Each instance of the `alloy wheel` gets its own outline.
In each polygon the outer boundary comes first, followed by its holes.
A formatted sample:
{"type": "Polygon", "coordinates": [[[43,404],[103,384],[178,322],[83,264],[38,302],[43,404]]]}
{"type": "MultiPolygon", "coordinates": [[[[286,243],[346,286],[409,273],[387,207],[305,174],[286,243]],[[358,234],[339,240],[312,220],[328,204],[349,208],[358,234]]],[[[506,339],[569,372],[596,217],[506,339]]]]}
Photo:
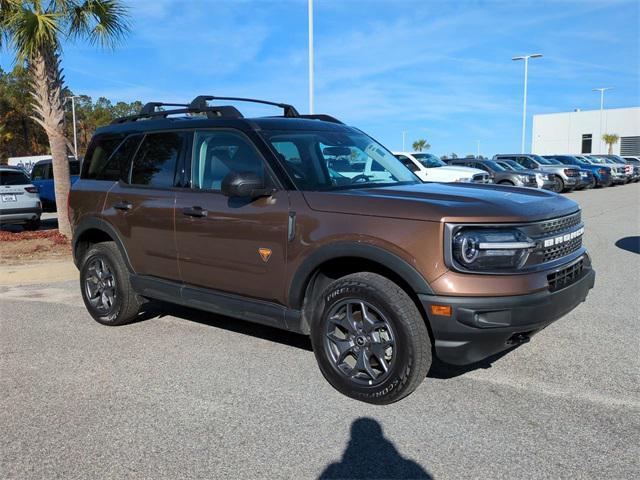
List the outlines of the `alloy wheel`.
{"type": "Polygon", "coordinates": [[[98,256],[91,259],[87,268],[84,282],[86,297],[93,308],[101,314],[108,313],[113,307],[117,298],[116,279],[112,269],[105,257],[98,256]]]}
{"type": "Polygon", "coordinates": [[[396,343],[394,332],[389,320],[375,307],[369,303],[358,299],[346,299],[336,304],[329,313],[326,324],[325,345],[334,366],[345,378],[356,383],[369,386],[377,385],[382,382],[388,377],[394,363],[396,343]]]}

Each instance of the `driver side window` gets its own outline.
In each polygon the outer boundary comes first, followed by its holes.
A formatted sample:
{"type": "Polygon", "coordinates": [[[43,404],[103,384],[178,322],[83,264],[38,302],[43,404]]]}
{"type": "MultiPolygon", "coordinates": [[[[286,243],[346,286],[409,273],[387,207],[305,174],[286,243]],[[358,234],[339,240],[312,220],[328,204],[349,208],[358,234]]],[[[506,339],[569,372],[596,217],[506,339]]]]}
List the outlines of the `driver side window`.
{"type": "Polygon", "coordinates": [[[238,134],[226,131],[197,131],[194,139],[192,167],[191,168],[192,188],[216,191],[220,191],[223,179],[231,172],[242,173],[251,172],[259,176],[264,182],[266,177],[264,164],[263,160],[249,140],[238,134]]]}

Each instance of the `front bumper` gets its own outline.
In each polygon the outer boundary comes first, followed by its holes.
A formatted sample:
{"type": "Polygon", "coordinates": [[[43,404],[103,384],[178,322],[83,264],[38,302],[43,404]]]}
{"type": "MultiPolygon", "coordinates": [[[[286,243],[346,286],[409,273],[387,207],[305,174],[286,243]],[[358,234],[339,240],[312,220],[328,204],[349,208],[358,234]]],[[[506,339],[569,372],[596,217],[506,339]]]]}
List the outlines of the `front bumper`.
{"type": "Polygon", "coordinates": [[[611,176],[609,175],[598,175],[600,176],[596,176],[596,185],[599,186],[610,186],[613,181],[611,176]]]}
{"type": "Polygon", "coordinates": [[[586,299],[588,292],[594,286],[595,272],[589,265],[583,271],[579,279],[568,286],[553,292],[548,290],[523,295],[500,297],[458,297],[430,295],[418,295],[428,316],[434,339],[436,355],[443,362],[458,365],[472,364],[525,341],[533,335],[569,312],[586,299]],[[450,305],[452,309],[451,317],[431,314],[431,305],[450,305]]]}
{"type": "Polygon", "coordinates": [[[580,183],[581,182],[580,177],[565,177],[563,180],[566,187],[577,187],[580,183]]]}

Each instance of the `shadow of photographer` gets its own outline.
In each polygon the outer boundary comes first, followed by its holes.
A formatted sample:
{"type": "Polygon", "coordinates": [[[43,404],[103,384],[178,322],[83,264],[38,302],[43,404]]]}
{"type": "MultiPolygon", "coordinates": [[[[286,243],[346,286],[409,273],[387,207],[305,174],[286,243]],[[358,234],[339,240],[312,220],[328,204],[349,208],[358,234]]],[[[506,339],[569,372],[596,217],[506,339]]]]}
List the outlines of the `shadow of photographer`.
{"type": "Polygon", "coordinates": [[[328,465],[320,475],[318,479],[431,479],[434,478],[417,463],[409,459],[402,457],[392,442],[384,437],[381,426],[377,421],[370,418],[359,418],[352,423],[351,434],[347,447],[340,461],[328,465]]]}

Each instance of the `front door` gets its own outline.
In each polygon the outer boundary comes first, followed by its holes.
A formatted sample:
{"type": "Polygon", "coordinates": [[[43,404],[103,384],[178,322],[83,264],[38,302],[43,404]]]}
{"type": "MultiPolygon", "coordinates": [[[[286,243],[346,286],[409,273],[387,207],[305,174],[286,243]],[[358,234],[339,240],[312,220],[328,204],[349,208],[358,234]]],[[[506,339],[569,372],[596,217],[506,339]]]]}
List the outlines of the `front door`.
{"type": "Polygon", "coordinates": [[[286,190],[277,190],[270,196],[252,200],[226,197],[221,192],[221,183],[225,176],[232,172],[253,172],[262,177],[267,185],[276,185],[274,178],[262,157],[248,137],[238,131],[220,130],[204,130],[195,132],[190,169],[191,175],[191,188],[178,191],[176,202],[176,238],[181,276],[186,284],[255,298],[285,304],[285,265],[289,208],[289,199],[286,190]]]}

